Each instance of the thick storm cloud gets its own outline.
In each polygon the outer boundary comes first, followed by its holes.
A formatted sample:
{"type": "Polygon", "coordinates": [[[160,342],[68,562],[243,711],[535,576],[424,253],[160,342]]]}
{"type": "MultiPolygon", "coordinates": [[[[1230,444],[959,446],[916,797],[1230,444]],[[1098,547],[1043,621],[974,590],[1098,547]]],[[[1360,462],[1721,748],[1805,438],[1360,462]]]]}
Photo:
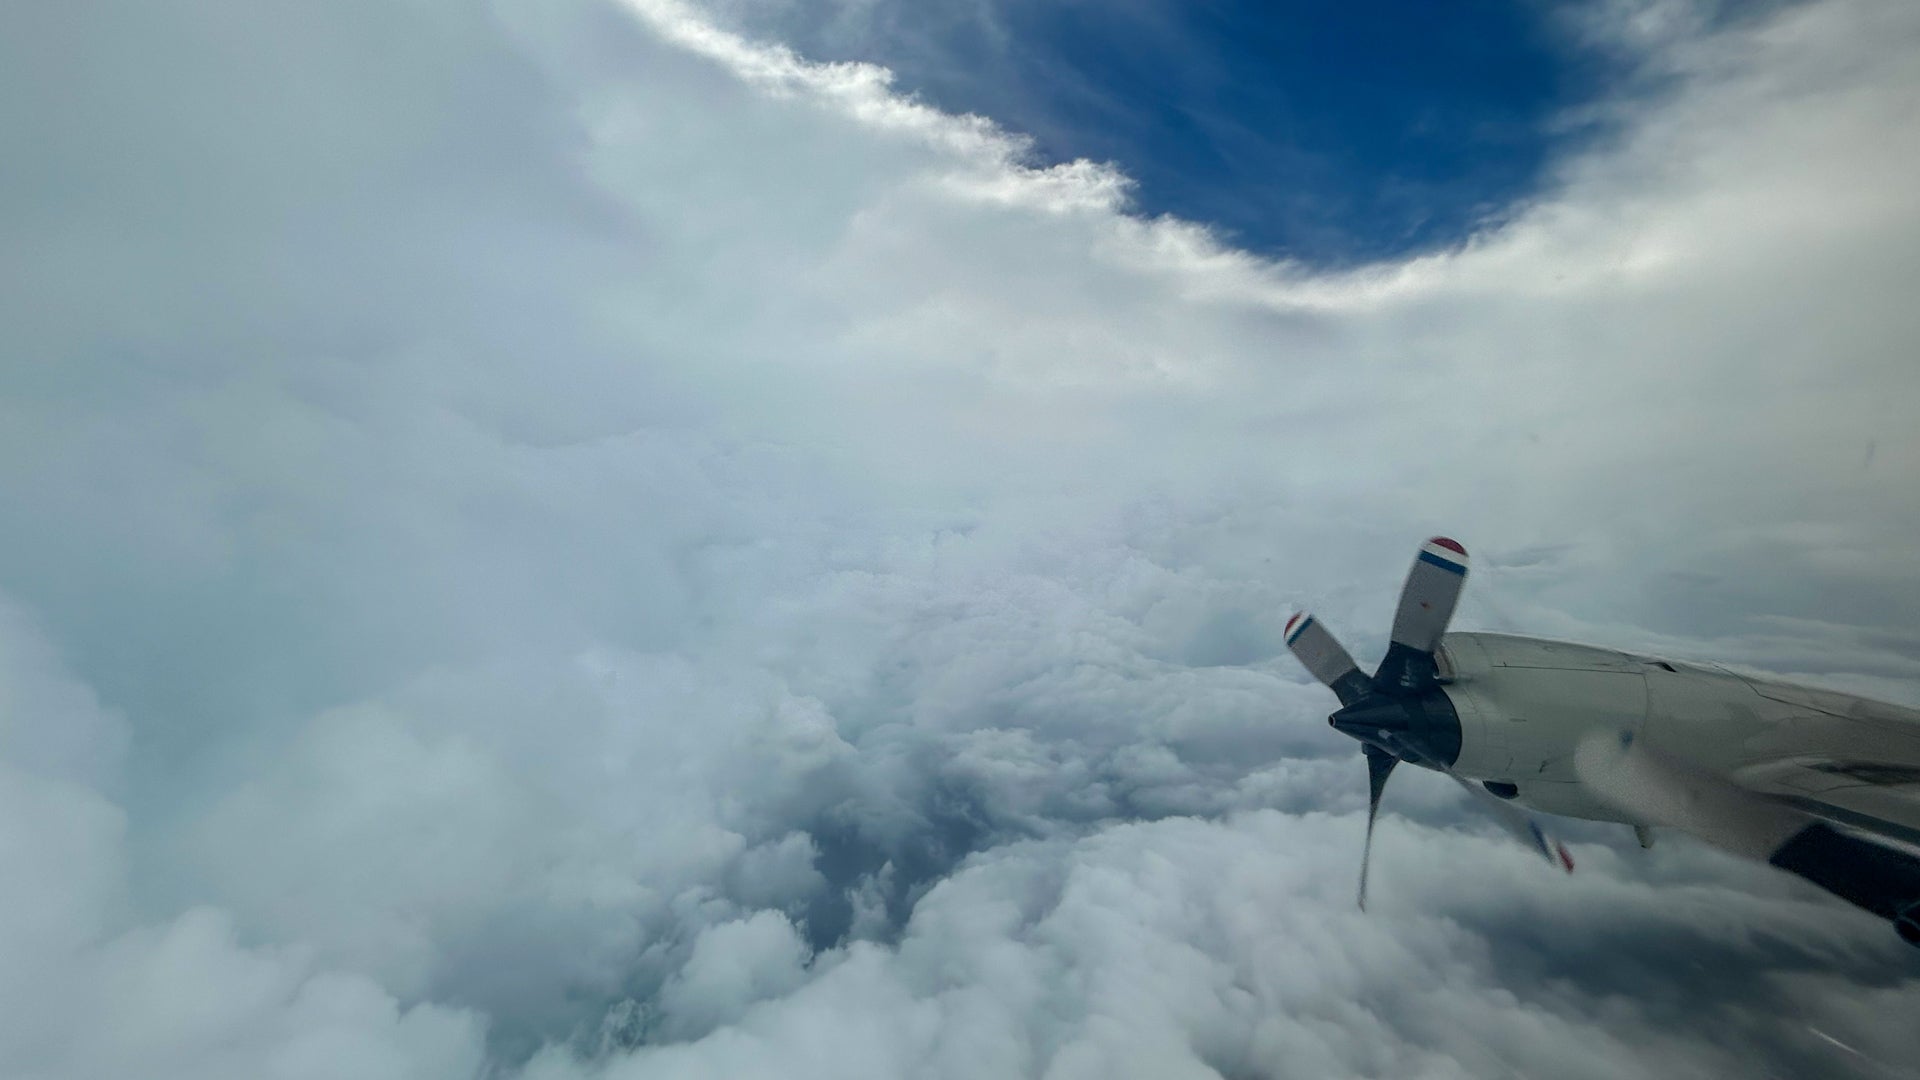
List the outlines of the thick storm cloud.
{"type": "Polygon", "coordinates": [[[1279,639],[1288,612],[1309,604],[1369,660],[1417,542],[1445,530],[1476,553],[1459,627],[1518,630],[1760,667],[1904,701],[1920,700],[1920,435],[1916,435],[1920,12],[1890,0],[1825,0],[1722,26],[1679,4],[1613,5],[1565,26],[1636,58],[1614,140],[1562,164],[1553,192],[1457,251],[1334,274],[1239,254],[1194,224],[1129,216],[1126,177],[1109,165],[1034,166],[1017,135],[897,95],[877,68],[816,65],[669,0],[385,4],[355,0],[305,9],[214,3],[11,6],[0,26],[0,860],[0,1075],[45,1077],[1334,1076],[1885,1074],[1919,1054],[1920,968],[1885,926],[1798,882],[1670,837],[1643,853],[1622,830],[1571,825],[1579,873],[1552,876],[1431,775],[1396,778],[1375,854],[1372,913],[1353,911],[1365,772],[1279,639]]]}

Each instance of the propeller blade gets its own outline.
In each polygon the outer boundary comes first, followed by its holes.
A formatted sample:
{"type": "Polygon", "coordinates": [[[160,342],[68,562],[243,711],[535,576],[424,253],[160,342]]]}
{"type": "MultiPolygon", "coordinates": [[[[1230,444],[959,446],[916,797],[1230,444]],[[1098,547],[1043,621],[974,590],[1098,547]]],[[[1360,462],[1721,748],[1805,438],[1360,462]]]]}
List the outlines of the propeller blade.
{"type": "Polygon", "coordinates": [[[1393,621],[1389,649],[1374,677],[1375,684],[1389,694],[1409,694],[1421,692],[1436,680],[1437,665],[1433,655],[1450,621],[1467,574],[1468,559],[1464,546],[1448,537],[1434,537],[1424,545],[1409,571],[1393,621]]]}
{"type": "Polygon", "coordinates": [[[1288,647],[1314,677],[1334,691],[1343,706],[1355,704],[1372,689],[1372,683],[1333,635],[1309,613],[1303,611],[1291,616],[1283,633],[1288,647]]]}
{"type": "Polygon", "coordinates": [[[1574,868],[1574,861],[1564,845],[1554,837],[1532,816],[1513,805],[1493,795],[1482,786],[1460,775],[1445,762],[1430,754],[1424,753],[1417,744],[1388,733],[1377,733],[1376,737],[1384,736],[1395,757],[1431,767],[1445,774],[1477,801],[1511,834],[1550,863],[1570,874],[1574,868]]]}
{"type": "Polygon", "coordinates": [[[1449,768],[1442,767],[1444,772],[1479,802],[1516,838],[1540,855],[1549,863],[1571,874],[1574,869],[1574,862],[1565,845],[1546,831],[1537,819],[1491,794],[1483,787],[1460,776],[1449,768]]]}
{"type": "Polygon", "coordinates": [[[1399,759],[1390,754],[1371,745],[1366,745],[1365,752],[1368,769],[1369,793],[1369,804],[1358,890],[1358,908],[1365,912],[1371,846],[1376,820],[1385,785],[1399,759]]]}

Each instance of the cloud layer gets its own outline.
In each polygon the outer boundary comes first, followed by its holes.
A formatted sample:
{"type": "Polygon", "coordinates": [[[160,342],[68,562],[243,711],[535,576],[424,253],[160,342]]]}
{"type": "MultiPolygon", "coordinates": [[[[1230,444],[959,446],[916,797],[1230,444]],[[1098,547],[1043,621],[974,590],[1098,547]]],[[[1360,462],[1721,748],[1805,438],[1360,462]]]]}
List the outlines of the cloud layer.
{"type": "Polygon", "coordinates": [[[339,4],[311,14],[111,3],[0,16],[0,326],[0,853],[0,1073],[31,1076],[1304,1075],[1875,1073],[1915,1054],[1913,962],[1885,927],[1790,880],[1674,842],[1643,855],[1600,827],[1574,831],[1581,874],[1551,880],[1428,777],[1397,779],[1377,854],[1374,915],[1351,912],[1362,772],[1277,636],[1291,607],[1309,603],[1362,654],[1376,653],[1412,545],[1441,527],[1470,543],[1479,569],[1459,621],[1757,665],[1912,702],[1920,684],[1914,364],[1920,20],[1902,4],[1830,1],[1716,31],[1664,7],[1612,9],[1590,28],[1662,74],[1662,93],[1624,103],[1619,141],[1564,165],[1556,193],[1460,251],[1334,275],[1237,254],[1194,224],[1128,216],[1125,177],[1089,163],[1032,169],[1016,136],[897,97],[878,69],[814,65],[665,0],[554,5],[339,4]]]}

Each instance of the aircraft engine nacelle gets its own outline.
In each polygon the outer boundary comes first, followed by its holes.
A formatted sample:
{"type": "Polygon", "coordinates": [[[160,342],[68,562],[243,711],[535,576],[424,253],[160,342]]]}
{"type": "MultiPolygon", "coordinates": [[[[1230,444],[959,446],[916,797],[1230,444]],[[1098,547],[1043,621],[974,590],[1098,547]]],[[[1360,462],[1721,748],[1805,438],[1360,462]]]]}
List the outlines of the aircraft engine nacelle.
{"type": "Polygon", "coordinates": [[[1442,687],[1458,716],[1461,750],[1453,766],[1458,773],[1486,781],[1487,790],[1551,814],[1647,825],[1603,800],[1580,783],[1574,772],[1574,752],[1593,733],[1640,735],[1649,717],[1648,682],[1643,658],[1601,648],[1499,634],[1453,633],[1444,636],[1439,656],[1442,687]]]}

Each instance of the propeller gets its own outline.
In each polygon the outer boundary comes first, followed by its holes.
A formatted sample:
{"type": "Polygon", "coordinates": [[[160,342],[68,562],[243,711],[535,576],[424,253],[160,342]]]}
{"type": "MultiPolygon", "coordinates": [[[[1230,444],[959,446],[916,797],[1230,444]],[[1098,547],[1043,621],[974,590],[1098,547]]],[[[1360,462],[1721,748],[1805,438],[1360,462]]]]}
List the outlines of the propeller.
{"type": "Polygon", "coordinates": [[[1368,768],[1369,798],[1366,828],[1359,882],[1357,903],[1360,910],[1365,911],[1371,845],[1379,807],[1387,779],[1399,761],[1397,757],[1368,743],[1363,748],[1368,768]]]}
{"type": "Polygon", "coordinates": [[[1471,794],[1518,839],[1570,873],[1574,865],[1564,846],[1551,838],[1534,819],[1452,770],[1462,747],[1458,715],[1439,683],[1436,651],[1451,619],[1468,570],[1468,555],[1460,542],[1436,536],[1423,545],[1408,574],[1393,621],[1388,651],[1371,678],[1362,672],[1332,633],[1311,614],[1298,612],[1286,624],[1285,639],[1290,650],[1317,680],[1333,691],[1342,706],[1329,717],[1330,726],[1361,742],[1368,768],[1369,802],[1357,905],[1364,911],[1373,832],[1386,782],[1400,761],[1442,772],[1471,794]]]}

